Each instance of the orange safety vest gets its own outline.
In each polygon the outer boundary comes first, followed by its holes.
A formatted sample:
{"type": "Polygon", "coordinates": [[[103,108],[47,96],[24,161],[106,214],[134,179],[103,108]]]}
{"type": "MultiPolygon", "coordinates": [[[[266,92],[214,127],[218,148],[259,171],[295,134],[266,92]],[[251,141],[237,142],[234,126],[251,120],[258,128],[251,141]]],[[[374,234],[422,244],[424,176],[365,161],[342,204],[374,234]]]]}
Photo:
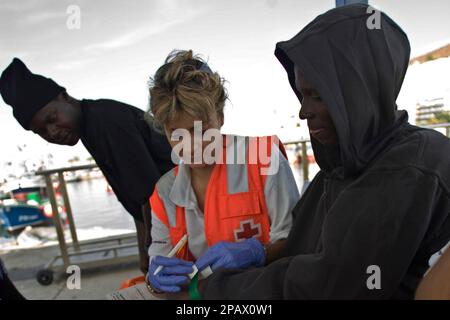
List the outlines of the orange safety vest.
{"type": "MultiPolygon", "coordinates": [[[[269,163],[262,163],[260,157],[257,155],[256,161],[249,161],[251,153],[258,155],[262,148],[266,148],[266,155],[270,160],[272,143],[275,138],[283,155],[287,158],[283,145],[276,136],[254,138],[240,137],[247,140],[246,147],[246,164],[227,164],[225,160],[222,164],[216,163],[210,177],[205,197],[204,216],[205,237],[209,247],[220,241],[238,242],[254,236],[266,245],[270,239],[270,220],[265,199],[264,188],[266,176],[259,173],[262,168],[268,167],[269,163]]],[[[173,247],[187,232],[184,207],[177,206],[173,204],[166,204],[160,195],[157,182],[154,192],[150,198],[150,205],[157,218],[168,227],[173,247]]],[[[187,245],[177,254],[178,258],[190,261],[195,260],[187,245]]],[[[177,176],[178,166],[168,173],[177,176]]],[[[224,143],[224,152],[225,158],[227,153],[226,149],[227,143],[224,143]]]]}

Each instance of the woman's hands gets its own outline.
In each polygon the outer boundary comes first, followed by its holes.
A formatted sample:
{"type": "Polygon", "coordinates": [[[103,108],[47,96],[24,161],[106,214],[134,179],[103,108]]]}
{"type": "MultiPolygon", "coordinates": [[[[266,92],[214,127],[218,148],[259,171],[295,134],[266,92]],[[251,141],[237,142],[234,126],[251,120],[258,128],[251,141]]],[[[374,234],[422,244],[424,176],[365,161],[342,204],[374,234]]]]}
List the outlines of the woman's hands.
{"type": "Polygon", "coordinates": [[[193,272],[193,263],[188,261],[183,260],[176,258],[171,258],[159,256],[154,256],[151,260],[147,277],[147,281],[154,290],[161,292],[173,293],[181,291],[181,286],[189,283],[189,279],[188,275],[193,272]],[[163,267],[155,276],[154,274],[159,266],[163,267]]]}
{"type": "MultiPolygon", "coordinates": [[[[266,260],[266,254],[264,245],[258,240],[254,238],[250,238],[240,242],[227,242],[221,241],[212,246],[197,260],[195,264],[200,272],[210,265],[213,272],[220,268],[230,268],[245,269],[252,266],[256,267],[264,265],[266,260]]],[[[193,269],[193,263],[176,258],[170,258],[159,256],[155,256],[151,260],[147,277],[148,282],[154,290],[167,293],[181,293],[183,285],[188,284],[190,280],[188,275],[192,273],[193,269]],[[163,267],[155,276],[154,274],[160,265],[163,267]]]]}

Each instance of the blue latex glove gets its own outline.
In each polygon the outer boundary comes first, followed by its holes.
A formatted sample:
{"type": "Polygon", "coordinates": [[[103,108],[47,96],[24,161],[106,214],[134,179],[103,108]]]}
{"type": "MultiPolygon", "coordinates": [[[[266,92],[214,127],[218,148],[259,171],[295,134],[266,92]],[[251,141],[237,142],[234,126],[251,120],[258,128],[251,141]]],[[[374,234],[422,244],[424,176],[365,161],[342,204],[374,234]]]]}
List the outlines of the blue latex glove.
{"type": "Polygon", "coordinates": [[[151,261],[147,275],[147,281],[149,282],[153,289],[163,292],[178,292],[181,290],[180,285],[186,284],[190,281],[188,276],[193,270],[193,263],[188,261],[183,260],[176,258],[171,258],[160,256],[155,256],[151,261]],[[155,276],[154,273],[159,266],[164,266],[155,276]]]}
{"type": "Polygon", "coordinates": [[[264,247],[261,242],[254,238],[250,238],[240,242],[219,242],[209,248],[195,263],[200,272],[208,266],[210,266],[213,272],[220,268],[235,268],[244,269],[253,266],[262,266],[265,262],[265,252],[264,247]]]}

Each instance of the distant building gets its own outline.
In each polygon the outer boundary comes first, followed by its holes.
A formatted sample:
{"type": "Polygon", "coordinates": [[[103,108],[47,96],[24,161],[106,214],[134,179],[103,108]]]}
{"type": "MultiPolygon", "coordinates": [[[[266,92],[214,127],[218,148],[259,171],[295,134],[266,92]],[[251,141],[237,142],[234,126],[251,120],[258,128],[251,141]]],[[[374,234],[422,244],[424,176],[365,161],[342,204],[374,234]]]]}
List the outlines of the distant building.
{"type": "Polygon", "coordinates": [[[433,124],[450,122],[450,43],[440,48],[411,59],[409,67],[405,77],[404,82],[397,101],[399,109],[404,109],[408,111],[410,123],[420,125],[433,124]]]}

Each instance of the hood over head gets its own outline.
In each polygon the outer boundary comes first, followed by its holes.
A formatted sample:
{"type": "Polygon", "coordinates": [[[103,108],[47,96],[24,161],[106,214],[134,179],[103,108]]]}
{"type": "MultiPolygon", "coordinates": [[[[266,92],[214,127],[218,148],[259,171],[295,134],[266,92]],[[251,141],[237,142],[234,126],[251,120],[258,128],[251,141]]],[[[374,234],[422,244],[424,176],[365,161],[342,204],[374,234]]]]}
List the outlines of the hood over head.
{"type": "Polygon", "coordinates": [[[386,146],[407,121],[408,117],[406,111],[398,111],[396,101],[408,66],[410,55],[410,47],[408,39],[404,31],[384,13],[379,12],[380,28],[369,29],[368,25],[378,12],[368,10],[369,6],[361,4],[354,4],[333,9],[317,17],[290,40],[277,43],[275,54],[286,70],[290,84],[301,102],[301,94],[295,87],[294,65],[298,67],[319,93],[327,107],[336,128],[339,144],[337,148],[326,147],[311,137],[311,141],[317,163],[325,173],[340,178],[358,175],[386,146]],[[340,161],[330,161],[334,157],[340,161]]]}

